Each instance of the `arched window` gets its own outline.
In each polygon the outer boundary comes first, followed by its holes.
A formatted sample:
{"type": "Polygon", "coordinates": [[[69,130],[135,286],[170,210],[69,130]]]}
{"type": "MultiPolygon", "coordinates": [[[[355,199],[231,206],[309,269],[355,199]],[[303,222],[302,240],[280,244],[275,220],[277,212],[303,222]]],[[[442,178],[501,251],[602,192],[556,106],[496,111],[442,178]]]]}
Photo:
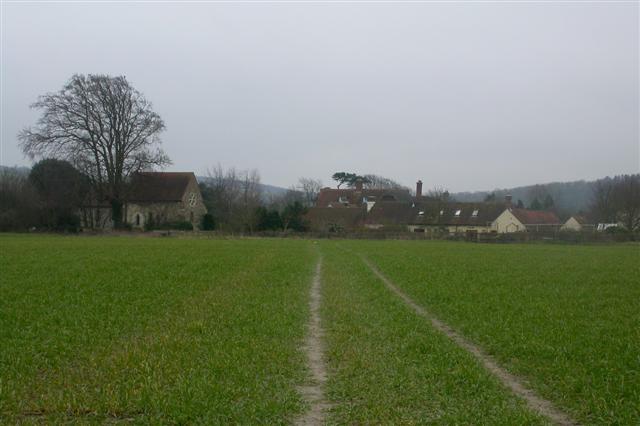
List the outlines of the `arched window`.
{"type": "Polygon", "coordinates": [[[196,194],[192,192],[190,195],[189,200],[189,206],[191,207],[195,207],[197,203],[197,198],[196,194]]]}

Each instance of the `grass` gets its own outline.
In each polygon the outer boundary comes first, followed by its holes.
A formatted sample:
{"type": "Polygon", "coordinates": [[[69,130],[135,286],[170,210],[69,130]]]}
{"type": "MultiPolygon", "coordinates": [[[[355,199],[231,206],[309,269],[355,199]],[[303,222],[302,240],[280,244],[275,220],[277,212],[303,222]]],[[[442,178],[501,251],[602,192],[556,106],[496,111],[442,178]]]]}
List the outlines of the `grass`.
{"type": "Polygon", "coordinates": [[[307,408],[296,388],[308,379],[305,354],[301,347],[308,318],[308,300],[312,274],[319,251],[324,256],[322,317],[327,349],[329,421],[334,423],[545,424],[507,391],[470,356],[409,309],[367,268],[357,254],[363,253],[412,298],[478,344],[511,372],[526,379],[532,388],[583,424],[635,424],[640,416],[640,246],[486,245],[420,241],[320,241],[269,239],[216,240],[198,239],[0,235],[0,423],[100,423],[118,421],[145,423],[281,424],[290,422],[307,408]]]}
{"type": "Polygon", "coordinates": [[[329,422],[337,424],[366,424],[372,421],[383,424],[544,424],[544,420],[527,410],[522,402],[514,397],[505,389],[468,354],[435,330],[422,318],[417,316],[398,299],[394,297],[361,261],[345,251],[342,245],[328,242],[321,244],[325,259],[322,276],[324,298],[323,319],[328,349],[327,358],[329,372],[328,397],[333,406],[329,422]]]}
{"type": "Polygon", "coordinates": [[[484,348],[512,372],[525,377],[540,394],[554,402],[583,424],[635,424],[640,417],[640,245],[596,246],[510,245],[480,245],[439,242],[396,242],[350,242],[348,248],[365,254],[379,266],[381,270],[416,301],[426,307],[484,348]]]}
{"type": "Polygon", "coordinates": [[[315,253],[307,242],[215,241],[112,238],[1,237],[0,267],[0,394],[2,423],[41,421],[103,422],[107,420],[130,420],[140,423],[228,423],[285,423],[305,407],[295,387],[305,376],[304,358],[299,350],[307,315],[306,299],[315,253]]]}

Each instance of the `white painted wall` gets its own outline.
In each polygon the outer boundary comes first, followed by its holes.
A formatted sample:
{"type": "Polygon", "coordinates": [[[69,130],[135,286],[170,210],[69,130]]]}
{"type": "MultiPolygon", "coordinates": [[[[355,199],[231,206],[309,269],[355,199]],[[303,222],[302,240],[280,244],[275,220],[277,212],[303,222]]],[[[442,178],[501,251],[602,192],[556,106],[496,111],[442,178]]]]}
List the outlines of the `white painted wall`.
{"type": "Polygon", "coordinates": [[[516,218],[510,210],[506,209],[503,213],[498,216],[491,225],[491,230],[499,233],[503,233],[522,232],[526,231],[526,227],[516,218]]]}

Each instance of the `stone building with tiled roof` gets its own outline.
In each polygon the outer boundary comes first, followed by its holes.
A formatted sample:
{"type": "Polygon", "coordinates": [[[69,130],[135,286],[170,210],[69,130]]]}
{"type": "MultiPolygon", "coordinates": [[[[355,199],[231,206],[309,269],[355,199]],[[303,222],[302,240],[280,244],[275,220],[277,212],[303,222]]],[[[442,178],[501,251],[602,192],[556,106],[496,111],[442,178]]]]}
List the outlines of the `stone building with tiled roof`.
{"type": "Polygon", "coordinates": [[[145,224],[152,222],[156,224],[182,222],[190,222],[195,230],[199,228],[203,217],[207,212],[195,175],[191,172],[141,172],[133,176],[131,183],[131,188],[124,207],[125,221],[134,228],[144,228],[145,224]]]}
{"type": "MultiPolygon", "coordinates": [[[[195,230],[199,228],[203,217],[207,212],[195,175],[191,172],[139,172],[133,176],[127,190],[123,207],[124,223],[129,225],[134,229],[144,229],[146,225],[153,224],[158,225],[181,222],[190,222],[195,230]]],[[[94,201],[89,202],[83,210],[82,217],[82,226],[89,228],[112,228],[110,204],[104,201],[98,202],[94,201]]]]}

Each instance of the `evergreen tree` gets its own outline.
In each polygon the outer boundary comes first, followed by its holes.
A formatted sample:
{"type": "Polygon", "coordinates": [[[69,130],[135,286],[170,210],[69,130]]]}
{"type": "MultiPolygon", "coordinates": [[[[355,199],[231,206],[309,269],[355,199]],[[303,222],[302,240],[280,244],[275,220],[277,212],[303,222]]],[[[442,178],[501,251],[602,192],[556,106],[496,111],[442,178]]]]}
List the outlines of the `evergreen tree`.
{"type": "Polygon", "coordinates": [[[529,206],[529,209],[534,210],[540,210],[542,209],[542,205],[536,196],[529,206]]]}

